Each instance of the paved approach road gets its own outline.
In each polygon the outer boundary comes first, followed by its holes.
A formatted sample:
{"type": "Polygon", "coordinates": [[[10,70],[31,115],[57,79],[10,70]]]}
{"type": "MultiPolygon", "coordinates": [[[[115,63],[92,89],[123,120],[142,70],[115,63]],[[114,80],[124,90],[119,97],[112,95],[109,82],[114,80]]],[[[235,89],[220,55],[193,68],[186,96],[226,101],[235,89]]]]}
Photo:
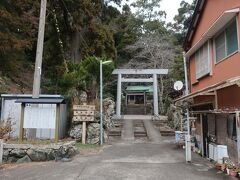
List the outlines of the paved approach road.
{"type": "Polygon", "coordinates": [[[193,163],[189,164],[185,163],[184,156],[184,151],[176,148],[172,139],[162,137],[162,141],[160,143],[138,142],[120,142],[105,146],[102,151],[96,154],[80,155],[76,156],[71,162],[55,162],[33,163],[24,164],[0,170],[0,180],[80,180],[157,180],[209,180],[234,179],[218,172],[211,167],[211,163],[194,154],[193,163]]]}

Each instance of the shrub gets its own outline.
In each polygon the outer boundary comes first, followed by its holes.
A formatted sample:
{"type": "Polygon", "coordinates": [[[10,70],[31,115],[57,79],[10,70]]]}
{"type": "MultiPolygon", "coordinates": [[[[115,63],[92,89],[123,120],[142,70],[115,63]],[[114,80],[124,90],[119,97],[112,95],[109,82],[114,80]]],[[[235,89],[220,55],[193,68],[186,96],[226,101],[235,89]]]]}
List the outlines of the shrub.
{"type": "Polygon", "coordinates": [[[11,134],[13,131],[13,124],[10,118],[9,118],[6,120],[0,121],[0,139],[9,139],[11,134]]]}

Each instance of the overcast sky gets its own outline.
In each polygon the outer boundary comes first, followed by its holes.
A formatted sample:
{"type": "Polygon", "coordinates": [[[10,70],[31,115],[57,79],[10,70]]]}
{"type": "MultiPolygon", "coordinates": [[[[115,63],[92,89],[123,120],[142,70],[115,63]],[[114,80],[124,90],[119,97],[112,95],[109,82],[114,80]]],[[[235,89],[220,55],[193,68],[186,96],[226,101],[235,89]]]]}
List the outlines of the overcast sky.
{"type": "MultiPolygon", "coordinates": [[[[179,12],[177,11],[180,6],[180,4],[182,0],[162,0],[161,5],[160,3],[161,9],[162,10],[166,11],[167,15],[166,20],[168,22],[173,22],[173,20],[174,16],[179,12]]],[[[121,4],[125,4],[127,2],[129,4],[135,0],[123,0],[123,3],[121,4]]],[[[190,3],[192,3],[193,0],[184,0],[190,3]]]]}
{"type": "MultiPolygon", "coordinates": [[[[182,0],[162,0],[161,4],[159,5],[161,5],[161,9],[165,11],[166,11],[167,15],[166,20],[168,22],[173,22],[173,20],[174,16],[179,12],[177,11],[180,6],[180,4],[182,0]]],[[[187,1],[188,3],[192,3],[193,0],[184,0],[187,1]]]]}

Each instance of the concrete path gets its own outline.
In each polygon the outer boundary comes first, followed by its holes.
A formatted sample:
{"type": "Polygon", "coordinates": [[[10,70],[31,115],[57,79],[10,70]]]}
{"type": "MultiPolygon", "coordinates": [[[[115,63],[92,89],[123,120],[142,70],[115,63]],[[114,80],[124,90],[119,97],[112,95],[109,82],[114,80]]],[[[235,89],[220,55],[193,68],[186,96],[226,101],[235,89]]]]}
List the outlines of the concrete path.
{"type": "Polygon", "coordinates": [[[124,120],[123,128],[122,130],[121,137],[122,135],[122,140],[127,141],[133,141],[134,139],[134,133],[133,120],[124,120]]]}
{"type": "Polygon", "coordinates": [[[70,162],[56,162],[34,163],[25,164],[0,170],[0,180],[222,180],[235,179],[216,172],[216,170],[212,168],[209,162],[197,155],[193,155],[193,163],[189,164],[185,163],[184,152],[183,150],[177,148],[174,144],[174,140],[167,137],[162,137],[161,143],[139,143],[121,142],[110,145],[105,145],[102,151],[97,154],[81,155],[77,156],[70,162]]]}
{"type": "Polygon", "coordinates": [[[154,126],[151,120],[144,120],[143,123],[144,121],[145,130],[146,128],[148,138],[151,142],[158,143],[162,141],[160,131],[161,130],[157,130],[154,126]]]}

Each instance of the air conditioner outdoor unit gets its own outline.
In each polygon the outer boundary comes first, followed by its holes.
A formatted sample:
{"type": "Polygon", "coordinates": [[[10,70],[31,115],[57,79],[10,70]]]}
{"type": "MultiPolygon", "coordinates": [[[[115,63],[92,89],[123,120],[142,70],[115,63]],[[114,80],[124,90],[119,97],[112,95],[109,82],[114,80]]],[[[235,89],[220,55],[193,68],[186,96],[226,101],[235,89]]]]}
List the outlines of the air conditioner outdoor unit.
{"type": "Polygon", "coordinates": [[[216,148],[215,152],[216,151],[215,155],[216,154],[215,158],[214,156],[215,161],[216,161],[221,164],[223,164],[223,158],[225,157],[229,157],[228,154],[227,146],[223,145],[217,145],[216,148]]]}
{"type": "Polygon", "coordinates": [[[228,155],[227,146],[223,145],[217,145],[213,143],[210,143],[209,146],[209,159],[216,161],[221,164],[223,164],[223,158],[225,157],[229,157],[228,155]]]}

